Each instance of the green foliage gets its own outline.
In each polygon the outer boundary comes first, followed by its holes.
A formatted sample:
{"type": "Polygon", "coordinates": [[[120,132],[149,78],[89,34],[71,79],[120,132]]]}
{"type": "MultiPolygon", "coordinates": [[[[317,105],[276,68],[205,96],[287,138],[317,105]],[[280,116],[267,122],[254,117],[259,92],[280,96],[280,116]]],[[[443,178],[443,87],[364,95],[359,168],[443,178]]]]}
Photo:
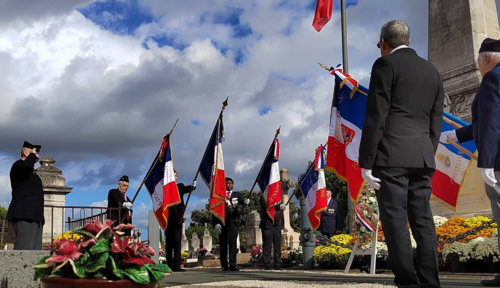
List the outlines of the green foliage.
{"type": "Polygon", "coordinates": [[[209,210],[209,205],[207,202],[205,209],[195,210],[191,212],[191,222],[197,225],[198,226],[211,225],[212,217],[212,215],[209,210]]]}
{"type": "Polygon", "coordinates": [[[0,220],[6,220],[7,218],[7,209],[1,206],[0,207],[0,220]]]}
{"type": "Polygon", "coordinates": [[[147,270],[145,266],[141,267],[137,266],[137,267],[123,269],[122,272],[125,275],[130,279],[135,282],[139,284],[148,284],[150,281],[148,269],[147,270]]]}

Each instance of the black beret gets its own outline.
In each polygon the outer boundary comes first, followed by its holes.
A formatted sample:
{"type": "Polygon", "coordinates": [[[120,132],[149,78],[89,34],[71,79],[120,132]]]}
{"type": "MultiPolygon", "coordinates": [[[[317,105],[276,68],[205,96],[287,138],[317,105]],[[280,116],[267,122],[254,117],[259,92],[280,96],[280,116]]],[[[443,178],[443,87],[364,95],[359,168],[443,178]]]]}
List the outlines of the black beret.
{"type": "Polygon", "coordinates": [[[226,183],[227,181],[231,181],[234,185],[234,182],[232,178],[228,177],[225,178],[226,183]]]}
{"type": "Polygon", "coordinates": [[[32,149],[36,148],[38,153],[39,151],[40,153],[41,147],[41,145],[34,145],[28,142],[29,141],[24,141],[23,148],[27,148],[32,149]]]}
{"type": "Polygon", "coordinates": [[[129,181],[129,177],[127,175],[123,175],[120,179],[119,182],[123,182],[121,181],[126,182],[128,183],[129,181]]]}
{"type": "Polygon", "coordinates": [[[493,39],[489,38],[486,38],[482,43],[480,48],[479,53],[486,52],[500,52],[500,41],[498,40],[493,39]]]}

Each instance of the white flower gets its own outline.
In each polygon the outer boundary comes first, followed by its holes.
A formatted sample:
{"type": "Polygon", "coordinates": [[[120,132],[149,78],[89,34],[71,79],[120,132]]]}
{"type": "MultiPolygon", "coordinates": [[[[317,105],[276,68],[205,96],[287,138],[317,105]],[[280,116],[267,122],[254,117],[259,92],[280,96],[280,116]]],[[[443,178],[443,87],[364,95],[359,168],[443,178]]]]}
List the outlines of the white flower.
{"type": "Polygon", "coordinates": [[[457,255],[460,262],[467,262],[467,260],[471,259],[473,251],[470,244],[455,242],[445,247],[442,252],[443,260],[448,263],[450,259],[448,259],[448,256],[453,254],[457,255]]]}
{"type": "Polygon", "coordinates": [[[433,220],[434,220],[435,227],[441,227],[447,220],[448,222],[448,219],[444,217],[440,216],[433,216],[433,220]]]}
{"type": "Polygon", "coordinates": [[[492,234],[492,237],[498,237],[498,229],[497,228],[493,228],[494,230],[492,234]]]}
{"type": "Polygon", "coordinates": [[[364,232],[366,231],[366,228],[363,226],[361,226],[360,229],[363,233],[364,232]]]}
{"type": "Polygon", "coordinates": [[[374,203],[376,202],[376,198],[374,197],[369,197],[369,200],[374,203]]]}
{"type": "Polygon", "coordinates": [[[473,243],[471,246],[475,247],[473,248],[471,254],[471,258],[478,260],[482,260],[487,257],[492,256],[493,257],[493,261],[498,261],[498,237],[494,237],[490,238],[487,238],[482,241],[478,241],[473,243]]]}

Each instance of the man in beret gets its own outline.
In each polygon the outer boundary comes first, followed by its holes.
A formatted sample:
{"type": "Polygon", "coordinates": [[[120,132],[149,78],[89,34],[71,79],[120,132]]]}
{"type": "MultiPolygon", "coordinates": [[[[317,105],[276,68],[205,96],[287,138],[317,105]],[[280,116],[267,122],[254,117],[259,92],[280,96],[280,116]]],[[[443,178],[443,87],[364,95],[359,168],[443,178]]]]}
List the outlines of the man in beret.
{"type": "MultiPolygon", "coordinates": [[[[121,208],[121,211],[115,210],[110,210],[110,214],[111,220],[115,220],[115,226],[121,223],[126,224],[132,224],[132,208],[133,204],[127,196],[125,195],[129,187],[129,178],[127,175],[123,175],[119,180],[117,189],[111,189],[108,194],[108,208],[117,208],[121,208]],[[120,207],[118,203],[122,203],[120,207]],[[123,219],[123,222],[119,222],[123,219]]],[[[126,233],[129,237],[131,235],[131,231],[126,231],[126,233]]]]}
{"type": "Polygon", "coordinates": [[[182,183],[177,183],[178,176],[176,171],[174,169],[174,175],[178,190],[181,202],[179,204],[169,207],[168,216],[168,224],[165,233],[165,249],[167,265],[175,272],[183,272],[186,270],[181,268],[181,255],[182,225],[181,219],[183,219],[185,208],[184,195],[190,193],[196,189],[196,181],[193,181],[192,185],[187,186],[182,183]],[[173,258],[172,255],[172,250],[173,252],[173,258]]]}
{"type": "Polygon", "coordinates": [[[238,192],[233,192],[234,183],[233,179],[226,177],[226,193],[227,197],[225,203],[225,225],[217,218],[213,216],[212,219],[212,223],[219,235],[220,243],[220,262],[223,271],[240,271],[236,266],[237,247],[237,240],[239,233],[239,228],[241,225],[241,221],[237,219],[240,205],[247,205],[250,203],[250,199],[245,198],[238,192]],[[229,265],[228,267],[227,251],[229,245],[229,265]]]}
{"type": "Polygon", "coordinates": [[[42,236],[44,221],[44,197],[43,188],[41,180],[35,172],[34,164],[39,160],[40,145],[33,145],[25,140],[21,153],[21,159],[16,161],[13,165],[10,172],[10,178],[12,190],[12,199],[8,209],[7,218],[13,227],[16,236],[16,240],[14,246],[14,250],[40,250],[42,245],[42,236]]]}
{"type": "MultiPolygon", "coordinates": [[[[488,38],[483,41],[479,51],[478,62],[478,68],[483,78],[478,91],[476,94],[471,106],[472,118],[472,124],[459,129],[443,132],[440,139],[441,142],[446,143],[448,139],[461,143],[473,140],[477,146],[478,156],[477,167],[480,168],[481,174],[485,184],[486,193],[490,200],[493,214],[496,221],[500,221],[500,187],[498,182],[500,179],[500,40],[496,40],[488,38]]],[[[481,283],[486,286],[500,286],[500,275],[498,275],[492,280],[483,280],[481,283]]]]}

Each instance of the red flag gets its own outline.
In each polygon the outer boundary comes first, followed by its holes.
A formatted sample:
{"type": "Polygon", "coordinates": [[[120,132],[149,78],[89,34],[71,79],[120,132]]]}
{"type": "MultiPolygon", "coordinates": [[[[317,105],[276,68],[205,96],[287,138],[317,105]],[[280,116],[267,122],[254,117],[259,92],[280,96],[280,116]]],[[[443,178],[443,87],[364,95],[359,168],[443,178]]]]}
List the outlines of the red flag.
{"type": "Polygon", "coordinates": [[[333,0],[318,0],[317,3],[314,20],[313,21],[313,26],[319,33],[323,27],[328,23],[331,18],[332,14],[333,6],[333,0]]]}

